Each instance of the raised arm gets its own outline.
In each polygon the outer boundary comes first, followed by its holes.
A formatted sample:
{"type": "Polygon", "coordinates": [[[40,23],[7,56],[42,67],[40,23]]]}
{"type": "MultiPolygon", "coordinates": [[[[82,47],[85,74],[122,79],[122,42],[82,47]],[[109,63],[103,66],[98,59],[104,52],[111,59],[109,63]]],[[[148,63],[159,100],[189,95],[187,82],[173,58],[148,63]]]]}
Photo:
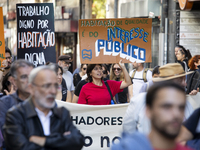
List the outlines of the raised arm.
{"type": "Polygon", "coordinates": [[[123,89],[127,87],[132,84],[131,79],[125,67],[124,62],[123,64],[121,59],[119,63],[119,64],[122,69],[124,76],[125,81],[122,82],[120,88],[121,89],[123,89]]]}

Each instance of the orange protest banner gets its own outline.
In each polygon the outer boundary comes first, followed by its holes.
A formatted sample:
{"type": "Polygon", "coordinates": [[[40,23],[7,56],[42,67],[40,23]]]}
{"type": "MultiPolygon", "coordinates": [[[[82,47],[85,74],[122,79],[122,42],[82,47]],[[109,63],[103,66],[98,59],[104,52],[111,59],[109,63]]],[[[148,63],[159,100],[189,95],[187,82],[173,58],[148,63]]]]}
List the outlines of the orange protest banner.
{"type": "Polygon", "coordinates": [[[5,48],[4,33],[4,28],[3,15],[3,11],[1,6],[0,8],[0,36],[1,34],[0,39],[0,67],[4,67],[6,66],[2,66],[2,62],[5,58],[5,48]]]}
{"type": "Polygon", "coordinates": [[[124,63],[137,62],[152,62],[151,53],[151,39],[152,19],[146,18],[122,18],[124,19],[118,18],[120,19],[83,19],[79,20],[79,27],[80,53],[80,57],[81,63],[91,64],[104,63],[118,63],[121,58],[124,63]]]}

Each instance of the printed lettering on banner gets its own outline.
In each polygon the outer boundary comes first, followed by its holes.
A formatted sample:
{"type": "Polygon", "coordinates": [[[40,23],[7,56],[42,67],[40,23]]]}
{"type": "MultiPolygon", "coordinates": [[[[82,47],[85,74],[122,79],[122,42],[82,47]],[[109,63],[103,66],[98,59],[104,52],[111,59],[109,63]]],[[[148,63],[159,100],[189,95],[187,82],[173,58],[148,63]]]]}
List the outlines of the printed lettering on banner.
{"type": "Polygon", "coordinates": [[[17,53],[17,57],[20,58],[25,59],[31,62],[36,66],[45,65],[47,61],[56,63],[55,41],[54,24],[54,14],[53,3],[35,3],[33,4],[18,4],[16,5],[17,15],[17,48],[18,48],[17,53]]]}
{"type": "Polygon", "coordinates": [[[119,142],[121,138],[123,117],[129,104],[111,105],[93,106],[89,105],[73,104],[74,103],[63,102],[59,100],[56,101],[58,107],[64,106],[62,107],[66,107],[69,110],[71,115],[71,119],[74,125],[84,134],[85,138],[85,144],[83,150],[109,150],[112,144],[115,143],[119,142]]]}
{"type": "Polygon", "coordinates": [[[121,58],[125,63],[136,62],[152,62],[151,55],[151,37],[152,19],[142,18],[125,18],[123,19],[83,19],[79,20],[79,25],[80,53],[80,57],[81,63],[93,64],[98,63],[118,63],[121,58]]]}

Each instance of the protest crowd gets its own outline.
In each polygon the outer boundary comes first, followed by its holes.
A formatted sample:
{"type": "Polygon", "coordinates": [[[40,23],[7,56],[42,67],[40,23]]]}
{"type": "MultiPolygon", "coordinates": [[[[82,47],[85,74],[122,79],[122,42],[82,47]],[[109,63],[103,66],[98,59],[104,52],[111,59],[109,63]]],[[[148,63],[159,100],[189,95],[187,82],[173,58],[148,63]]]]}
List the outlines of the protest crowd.
{"type": "Polygon", "coordinates": [[[200,67],[200,55],[196,55],[192,57],[188,50],[179,45],[175,48],[176,62],[152,68],[145,68],[143,63],[132,62],[133,70],[128,72],[122,60],[118,63],[110,64],[83,64],[73,72],[68,71],[73,61],[69,55],[63,55],[59,56],[57,64],[49,62],[42,66],[36,67],[30,62],[23,59],[13,60],[11,51],[6,46],[5,53],[6,59],[3,61],[4,67],[0,69],[1,77],[0,117],[0,145],[2,150],[15,150],[19,149],[23,150],[36,149],[70,149],[74,150],[82,149],[85,144],[84,136],[73,123],[70,118],[70,113],[65,107],[58,107],[55,100],[72,103],[88,105],[114,105],[129,104],[124,115],[122,126],[123,132],[120,142],[111,146],[111,150],[129,150],[134,147],[138,150],[188,150],[192,149],[197,150],[200,148],[200,122],[199,117],[200,113],[200,109],[198,105],[198,98],[200,82],[199,65],[200,67]],[[196,96],[193,100],[196,105],[185,95],[196,96]]]}
{"type": "MultiPolygon", "coordinates": [[[[16,3],[17,29],[15,51],[5,43],[3,34],[0,39],[0,150],[107,150],[200,150],[200,55],[191,55],[190,51],[176,41],[172,51],[174,58],[167,63],[167,47],[165,42],[165,61],[153,61],[152,43],[160,43],[160,39],[153,40],[154,33],[152,31],[155,19],[144,17],[140,18],[134,17],[107,19],[81,19],[75,23],[71,18],[75,16],[70,13],[66,13],[63,6],[54,9],[54,3],[16,3]],[[79,47],[70,52],[71,47],[56,45],[60,42],[54,29],[54,11],[62,10],[63,16],[69,19],[62,19],[70,23],[70,31],[77,25],[78,40],[74,35],[75,42],[72,47],[79,47]],[[62,53],[57,50],[62,48],[62,53]],[[79,53],[75,52],[79,48],[79,53]]],[[[193,43],[192,38],[200,36],[200,34],[191,34],[188,30],[187,35],[193,43]]],[[[62,20],[56,19],[63,25],[55,28],[69,28],[62,20]]],[[[3,33],[3,26],[0,24],[0,33],[3,33]]],[[[1,15],[2,9],[0,6],[0,19],[4,19],[1,15]]],[[[88,3],[80,1],[82,6],[88,3]]],[[[59,35],[65,35],[59,29],[59,35]]],[[[174,24],[169,18],[169,25],[174,24]]],[[[159,56],[163,49],[159,50],[159,56]]],[[[189,20],[188,24],[193,21],[189,20]]],[[[85,11],[85,8],[80,10],[85,11]]]]}

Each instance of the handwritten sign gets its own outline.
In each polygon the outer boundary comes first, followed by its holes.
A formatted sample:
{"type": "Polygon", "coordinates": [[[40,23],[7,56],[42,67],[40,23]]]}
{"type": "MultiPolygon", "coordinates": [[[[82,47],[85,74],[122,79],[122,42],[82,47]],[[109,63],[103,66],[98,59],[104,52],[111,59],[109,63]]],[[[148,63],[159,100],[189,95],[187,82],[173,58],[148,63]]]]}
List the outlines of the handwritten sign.
{"type": "Polygon", "coordinates": [[[79,20],[79,28],[80,50],[80,57],[81,63],[86,63],[90,64],[99,63],[118,63],[120,59],[123,59],[123,62],[127,63],[134,62],[151,62],[151,37],[152,19],[140,18],[126,18],[122,19],[85,19],[79,20]]]}
{"type": "Polygon", "coordinates": [[[2,66],[2,62],[5,58],[5,48],[4,33],[4,28],[3,15],[3,11],[1,6],[0,8],[0,35],[1,33],[0,40],[0,67],[4,67],[6,66],[2,66]]]}
{"type": "Polygon", "coordinates": [[[31,62],[36,66],[44,65],[48,61],[56,63],[55,43],[54,22],[54,13],[53,4],[51,3],[35,3],[33,4],[18,4],[16,5],[17,15],[17,45],[18,49],[17,54],[18,59],[20,58],[25,59],[31,62]]]}

